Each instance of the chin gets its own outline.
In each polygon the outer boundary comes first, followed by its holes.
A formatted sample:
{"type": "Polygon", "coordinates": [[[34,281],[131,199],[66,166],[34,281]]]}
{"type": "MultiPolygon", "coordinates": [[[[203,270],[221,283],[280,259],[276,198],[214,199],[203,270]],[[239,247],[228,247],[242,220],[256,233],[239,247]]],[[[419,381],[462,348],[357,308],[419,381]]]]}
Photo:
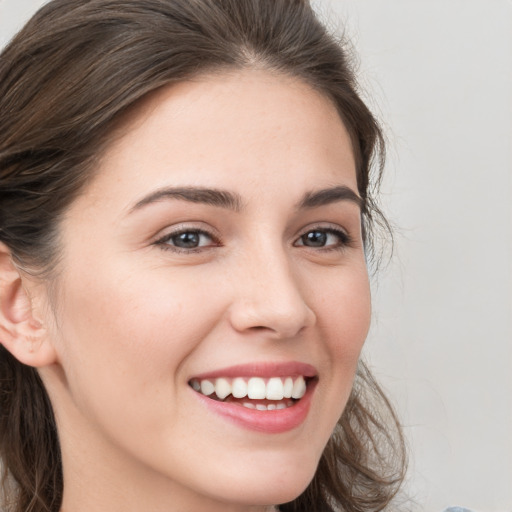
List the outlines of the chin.
{"type": "Polygon", "coordinates": [[[246,506],[253,505],[274,505],[286,503],[292,501],[303,493],[313,478],[317,468],[317,462],[305,461],[277,461],[270,456],[265,468],[256,462],[249,471],[240,471],[236,479],[225,482],[226,486],[221,489],[218,485],[220,481],[216,482],[216,493],[222,493],[228,501],[246,506]]]}
{"type": "Polygon", "coordinates": [[[314,475],[314,473],[308,475],[307,478],[298,479],[296,478],[290,479],[290,482],[283,483],[280,485],[269,486],[265,493],[265,500],[269,502],[268,504],[278,505],[279,504],[287,503],[294,500],[306,490],[314,475]]]}
{"type": "Polygon", "coordinates": [[[244,488],[240,488],[240,492],[233,495],[233,488],[230,495],[224,497],[220,500],[232,503],[237,503],[243,506],[266,506],[277,505],[291,502],[303,493],[312,479],[313,475],[306,479],[302,479],[292,478],[289,482],[280,480],[269,483],[267,487],[255,486],[248,485],[244,488]]]}

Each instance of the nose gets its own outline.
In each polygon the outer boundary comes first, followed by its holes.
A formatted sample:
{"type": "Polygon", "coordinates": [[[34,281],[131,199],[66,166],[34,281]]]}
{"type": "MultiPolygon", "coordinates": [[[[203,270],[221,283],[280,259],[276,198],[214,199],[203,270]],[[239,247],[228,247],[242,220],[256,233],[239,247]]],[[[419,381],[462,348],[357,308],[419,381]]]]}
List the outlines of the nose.
{"type": "Polygon", "coordinates": [[[278,339],[292,338],[298,335],[302,330],[315,324],[316,316],[314,312],[308,305],[305,290],[301,289],[299,279],[295,276],[285,255],[274,252],[270,255],[254,255],[246,260],[237,277],[236,286],[236,298],[233,302],[229,311],[231,324],[236,331],[243,332],[265,331],[266,335],[278,339]]]}

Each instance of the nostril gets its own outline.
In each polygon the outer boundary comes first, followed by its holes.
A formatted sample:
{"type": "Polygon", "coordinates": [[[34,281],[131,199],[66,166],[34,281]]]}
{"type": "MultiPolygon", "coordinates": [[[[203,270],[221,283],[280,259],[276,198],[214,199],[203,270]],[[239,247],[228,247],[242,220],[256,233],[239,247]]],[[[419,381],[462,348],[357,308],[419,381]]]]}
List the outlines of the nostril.
{"type": "Polygon", "coordinates": [[[268,294],[260,293],[256,289],[249,299],[249,297],[240,298],[232,303],[228,313],[231,325],[237,332],[267,333],[273,337],[286,338],[294,338],[307,327],[313,326],[316,321],[316,315],[296,289],[291,293],[289,288],[279,291],[276,284],[268,294]]]}

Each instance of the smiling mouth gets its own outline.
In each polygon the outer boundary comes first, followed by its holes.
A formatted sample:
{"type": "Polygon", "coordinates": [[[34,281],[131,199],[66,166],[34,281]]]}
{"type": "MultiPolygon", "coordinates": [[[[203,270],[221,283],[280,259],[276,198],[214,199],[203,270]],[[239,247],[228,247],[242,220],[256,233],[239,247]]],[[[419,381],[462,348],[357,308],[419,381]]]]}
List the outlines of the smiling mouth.
{"type": "Polygon", "coordinates": [[[299,376],[273,377],[268,378],[256,377],[221,377],[214,379],[193,379],[188,383],[195,391],[213,400],[239,405],[246,408],[264,411],[282,410],[294,406],[305,394],[309,384],[316,379],[309,377],[299,376]]]}

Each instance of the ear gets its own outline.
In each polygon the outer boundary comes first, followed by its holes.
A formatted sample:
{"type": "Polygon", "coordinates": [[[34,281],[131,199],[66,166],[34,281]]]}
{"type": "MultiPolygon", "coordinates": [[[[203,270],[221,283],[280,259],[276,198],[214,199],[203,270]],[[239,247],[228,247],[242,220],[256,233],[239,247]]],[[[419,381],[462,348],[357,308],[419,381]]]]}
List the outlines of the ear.
{"type": "Polygon", "coordinates": [[[20,362],[33,367],[42,367],[56,362],[56,353],[52,345],[47,338],[47,332],[42,322],[34,308],[30,290],[36,290],[36,283],[22,274],[13,263],[10,250],[0,241],[0,343],[20,362]]]}

